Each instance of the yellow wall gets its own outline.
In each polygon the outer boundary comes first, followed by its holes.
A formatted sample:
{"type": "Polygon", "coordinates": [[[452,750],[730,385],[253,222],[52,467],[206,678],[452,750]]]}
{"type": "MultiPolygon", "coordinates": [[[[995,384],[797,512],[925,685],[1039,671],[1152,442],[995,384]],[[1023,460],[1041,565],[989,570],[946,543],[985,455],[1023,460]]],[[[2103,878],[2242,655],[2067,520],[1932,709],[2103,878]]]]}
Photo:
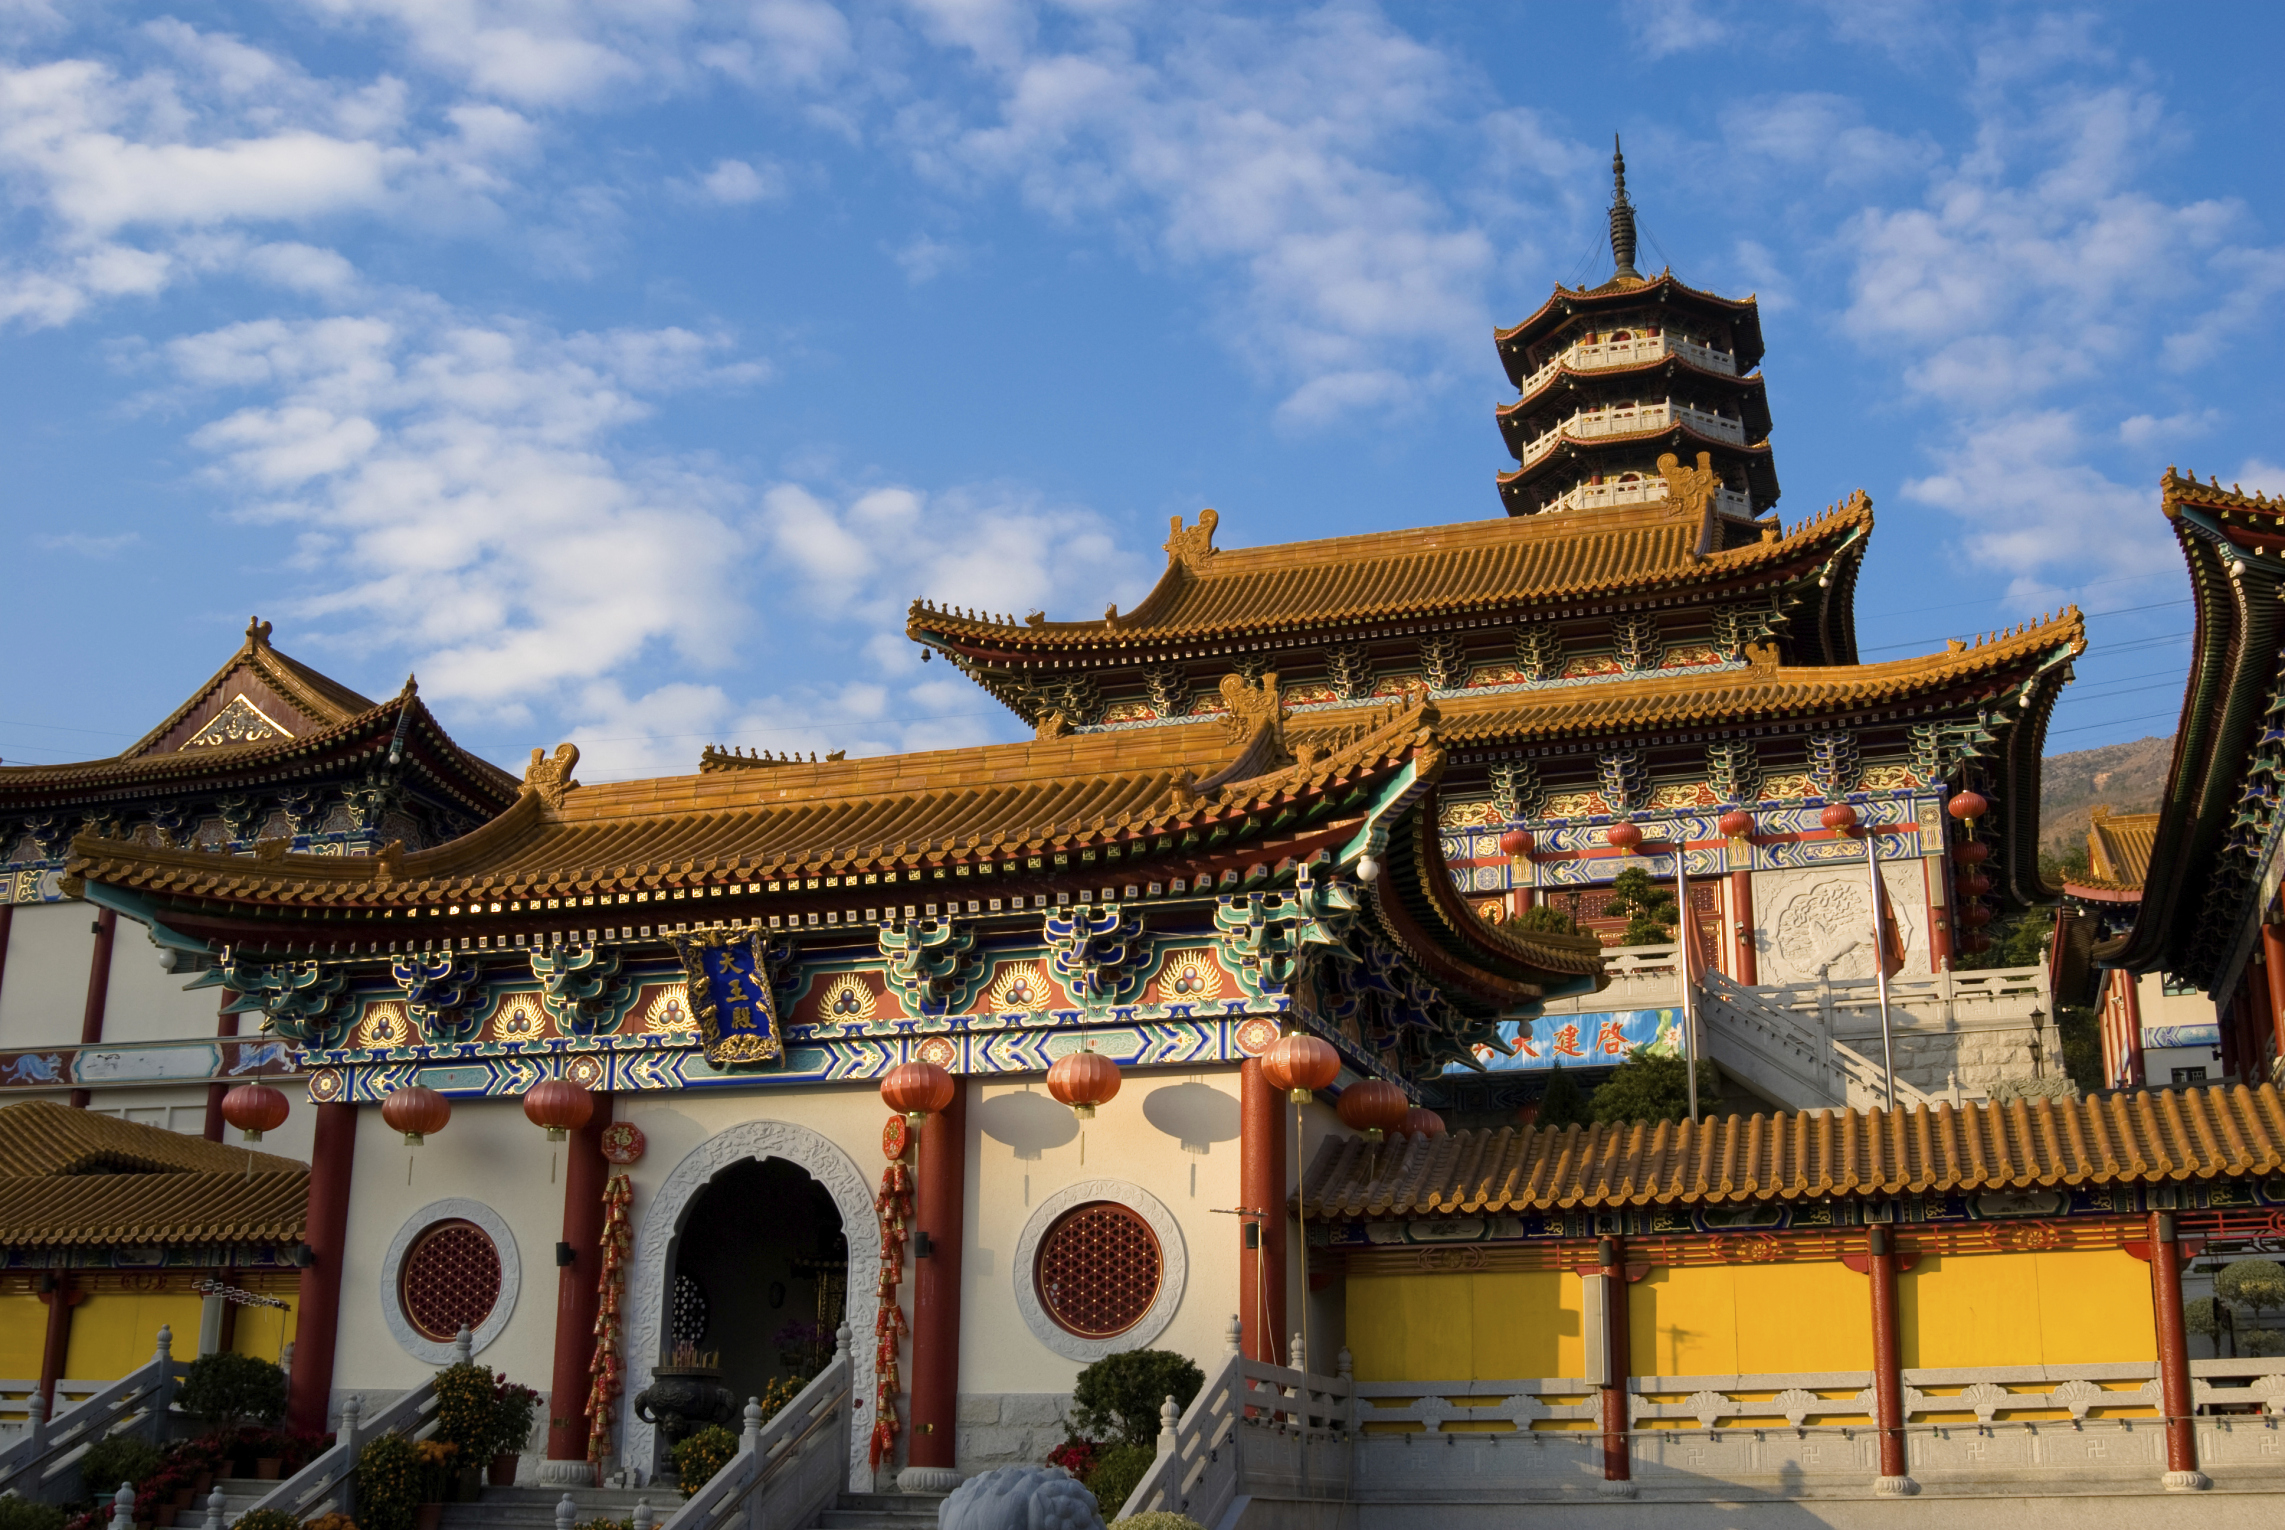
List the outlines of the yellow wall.
{"type": "Polygon", "coordinates": [[[293,1340],[295,1333],[297,1294],[275,1292],[289,1305],[284,1309],[242,1305],[236,1309],[232,1331],[231,1351],[276,1362],[280,1360],[282,1345],[293,1340]]]}
{"type": "Polygon", "coordinates": [[[1357,1379],[1367,1381],[1487,1379],[1576,1376],[1584,1371],[1581,1280],[1569,1272],[1496,1272],[1349,1276],[1347,1283],[1347,1338],[1357,1379]]]}
{"type": "Polygon", "coordinates": [[[155,1351],[158,1331],[162,1325],[172,1325],[172,1353],[179,1359],[195,1358],[203,1303],[196,1294],[104,1292],[89,1296],[74,1310],[63,1378],[74,1380],[116,1380],[149,1361],[155,1351]]]}
{"type": "Polygon", "coordinates": [[[2121,1250],[1927,1256],[1899,1278],[1902,1365],[1929,1368],[2154,1360],[2156,1349],[2148,1267],[2121,1250]]]}
{"type": "Polygon", "coordinates": [[[1631,1369],[1638,1375],[1714,1375],[1869,1369],[1873,1365],[1867,1280],[1835,1262],[1670,1267],[1654,1269],[1630,1290],[1629,1337],[1631,1369]]]}
{"type": "Polygon", "coordinates": [[[14,1380],[37,1379],[40,1374],[46,1333],[47,1307],[35,1294],[0,1295],[0,1376],[14,1380]]]}

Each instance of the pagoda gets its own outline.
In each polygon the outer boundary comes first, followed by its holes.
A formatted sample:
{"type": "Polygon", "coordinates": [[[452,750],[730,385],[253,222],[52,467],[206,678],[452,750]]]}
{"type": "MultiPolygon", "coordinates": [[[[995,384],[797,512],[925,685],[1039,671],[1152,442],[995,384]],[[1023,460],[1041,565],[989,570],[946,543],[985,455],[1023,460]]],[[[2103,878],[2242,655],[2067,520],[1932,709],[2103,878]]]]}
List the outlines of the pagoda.
{"type": "Polygon", "coordinates": [[[1626,193],[1624,158],[1614,147],[1614,197],[1609,212],[1614,274],[1591,290],[1558,289],[1529,319],[1495,334],[1500,359],[1519,397],[1497,411],[1503,438],[1519,466],[1499,476],[1501,495],[1511,516],[1660,502],[1679,492],[1707,496],[1700,553],[1757,539],[1756,519],[1775,504],[1779,491],[1767,438],[1771,422],[1764,381],[1756,370],[1763,347],[1757,304],[1698,291],[1675,280],[1669,270],[1647,278],[1636,269],[1636,216],[1626,193]]]}

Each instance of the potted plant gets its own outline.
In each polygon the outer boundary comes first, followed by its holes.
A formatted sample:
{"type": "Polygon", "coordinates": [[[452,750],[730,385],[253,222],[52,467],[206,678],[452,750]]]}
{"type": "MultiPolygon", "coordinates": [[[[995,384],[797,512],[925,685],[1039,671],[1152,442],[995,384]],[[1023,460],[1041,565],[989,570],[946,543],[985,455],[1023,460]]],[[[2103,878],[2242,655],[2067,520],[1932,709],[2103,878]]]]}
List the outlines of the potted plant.
{"type": "Polygon", "coordinates": [[[539,1395],[534,1389],[511,1382],[502,1374],[495,1384],[493,1402],[494,1432],[488,1478],[491,1487],[514,1487],[518,1458],[528,1445],[539,1395]]]}
{"type": "Polygon", "coordinates": [[[459,1453],[457,1445],[439,1438],[417,1441],[414,1446],[418,1502],[413,1530],[437,1530],[445,1502],[456,1493],[456,1458],[459,1453]]]}
{"type": "Polygon", "coordinates": [[[360,1450],[355,1473],[356,1517],[362,1530],[413,1530],[421,1503],[420,1464],[413,1443],[401,1434],[392,1432],[377,1436],[360,1450]]]}

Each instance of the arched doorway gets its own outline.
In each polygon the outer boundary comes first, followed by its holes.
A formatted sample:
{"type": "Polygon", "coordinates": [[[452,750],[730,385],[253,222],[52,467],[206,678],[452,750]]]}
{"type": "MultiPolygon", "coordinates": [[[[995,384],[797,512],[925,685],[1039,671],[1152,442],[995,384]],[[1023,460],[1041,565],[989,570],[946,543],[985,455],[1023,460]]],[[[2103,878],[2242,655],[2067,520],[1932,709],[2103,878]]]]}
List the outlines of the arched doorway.
{"type": "Polygon", "coordinates": [[[669,1344],[717,1357],[723,1381],[740,1398],[760,1396],[773,1381],[806,1381],[828,1362],[846,1304],[847,1248],[841,1215],[827,1190],[798,1166],[779,1158],[746,1158],[723,1168],[694,1199],[677,1242],[670,1298],[669,1344]]]}
{"type": "MultiPolygon", "coordinates": [[[[853,1490],[870,1490],[874,1479],[868,1458],[874,1379],[873,1338],[879,1298],[873,1276],[878,1267],[880,1240],[872,1209],[873,1191],[855,1161],[835,1143],[809,1128],[782,1121],[754,1121],[728,1128],[691,1150],[667,1176],[640,1212],[629,1283],[625,1391],[621,1400],[622,1460],[648,1473],[657,1470],[657,1430],[632,1415],[630,1399],[650,1383],[653,1368],[672,1343],[673,1276],[684,1236],[690,1232],[700,1202],[727,1170],[750,1161],[776,1175],[797,1169],[838,1215],[849,1271],[844,1319],[852,1331],[853,1390],[861,1405],[852,1424],[849,1482],[853,1490]]],[[[725,1182],[734,1187],[745,1181],[735,1177],[725,1182]]]]}

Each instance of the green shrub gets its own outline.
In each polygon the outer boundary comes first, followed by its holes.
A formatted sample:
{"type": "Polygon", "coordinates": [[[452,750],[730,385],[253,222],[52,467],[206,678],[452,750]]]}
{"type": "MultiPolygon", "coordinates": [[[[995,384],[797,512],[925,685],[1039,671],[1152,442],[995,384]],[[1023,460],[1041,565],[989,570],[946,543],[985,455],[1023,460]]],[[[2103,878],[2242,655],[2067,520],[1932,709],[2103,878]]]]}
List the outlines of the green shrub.
{"type": "Polygon", "coordinates": [[[2238,1346],[2243,1356],[2258,1358],[2274,1357],[2285,1353],[2285,1334],[2278,1330],[2265,1328],[2246,1329],[2238,1335],[2238,1346]]]}
{"type": "Polygon", "coordinates": [[[232,1431],[249,1424],[272,1424],[284,1415],[287,1403],[287,1379],[278,1364],[250,1355],[224,1351],[205,1355],[192,1362],[176,1395],[176,1403],[186,1412],[210,1424],[218,1432],[232,1431]]]}
{"type": "Polygon", "coordinates": [[[539,1394],[531,1388],[510,1382],[503,1375],[498,1379],[493,1396],[493,1439],[487,1455],[520,1454],[528,1446],[539,1394]]]}
{"type": "Polygon", "coordinates": [[[411,1530],[421,1497],[421,1464],[414,1443],[403,1435],[393,1432],[377,1436],[361,1449],[355,1471],[356,1517],[363,1530],[411,1530]]]}
{"type": "Polygon", "coordinates": [[[1166,1396],[1173,1396],[1178,1410],[1186,1409],[1203,1385],[1203,1372],[1186,1357],[1172,1351],[1139,1349],[1110,1355],[1083,1368],[1074,1386],[1071,1422],[1080,1433],[1096,1439],[1114,1439],[1147,1449],[1154,1447],[1161,1425],[1160,1410],[1166,1396]]]}
{"type": "MultiPolygon", "coordinates": [[[[1588,1104],[1594,1121],[1599,1124],[1687,1120],[1690,1067],[1681,1057],[1637,1049],[1594,1092],[1588,1104]]],[[[1709,1064],[1699,1064],[1697,1074],[1701,1119],[1708,1115],[1719,1094],[1718,1076],[1709,1064]]]]}
{"type": "Polygon", "coordinates": [[[456,1447],[458,1461],[465,1464],[490,1459],[499,1430],[495,1400],[496,1377],[489,1368],[470,1361],[445,1367],[434,1375],[437,1400],[435,1439],[456,1447]]]}
{"type": "Polygon", "coordinates": [[[2257,1316],[2267,1311],[2285,1307],[2285,1267],[2269,1259],[2249,1258],[2232,1261],[2214,1276],[2214,1290],[2219,1297],[2235,1306],[2251,1309],[2257,1316]]]}
{"type": "Polygon", "coordinates": [[[1128,1444],[1116,1446],[1104,1453],[1085,1484],[1096,1499],[1099,1510],[1107,1521],[1114,1518],[1154,1463],[1156,1456],[1155,1449],[1149,1446],[1128,1444]]]}
{"type": "Polygon", "coordinates": [[[1122,1530],[1206,1530],[1201,1523],[1185,1515],[1164,1511],[1156,1511],[1137,1515],[1120,1522],[1122,1530]]]}
{"type": "Polygon", "coordinates": [[[233,1530],[301,1530],[299,1522],[294,1515],[283,1510],[269,1509],[248,1510],[234,1522],[233,1530]]]}
{"type": "Polygon", "coordinates": [[[138,1437],[131,1435],[112,1435],[91,1446],[80,1460],[82,1480],[86,1495],[100,1503],[108,1500],[122,1482],[139,1485],[158,1472],[164,1463],[161,1451],[138,1437]]]}
{"type": "Polygon", "coordinates": [[[728,1464],[739,1448],[739,1438],[723,1425],[707,1425],[691,1433],[674,1446],[672,1457],[685,1498],[693,1495],[728,1464]]]}
{"type": "Polygon", "coordinates": [[[0,1495],[0,1530],[62,1530],[66,1517],[63,1510],[59,1507],[23,1498],[13,1493],[0,1495]]]}
{"type": "Polygon", "coordinates": [[[1541,1094],[1533,1120],[1535,1127],[1551,1130],[1560,1130],[1570,1126],[1591,1124],[1586,1098],[1565,1070],[1559,1064],[1551,1072],[1541,1094]]]}
{"type": "Polygon", "coordinates": [[[1572,936],[1580,934],[1576,922],[1571,914],[1547,904],[1536,903],[1523,912],[1504,921],[1504,927],[1511,932],[1527,934],[1554,934],[1572,936]]]}

